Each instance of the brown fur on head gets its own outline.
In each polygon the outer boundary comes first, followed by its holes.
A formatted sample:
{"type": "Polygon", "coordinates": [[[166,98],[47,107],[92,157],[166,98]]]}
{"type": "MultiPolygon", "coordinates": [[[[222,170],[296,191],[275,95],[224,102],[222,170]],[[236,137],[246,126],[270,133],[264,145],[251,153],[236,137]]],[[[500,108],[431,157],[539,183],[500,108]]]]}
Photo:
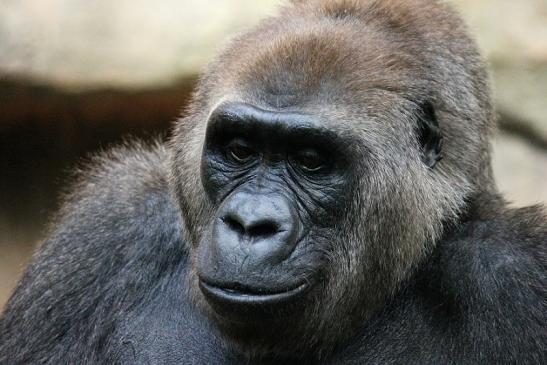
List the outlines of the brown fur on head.
{"type": "MultiPolygon", "coordinates": [[[[200,82],[187,116],[179,121],[172,143],[174,172],[172,184],[180,203],[193,253],[211,219],[214,208],[204,195],[200,174],[200,160],[208,117],[214,108],[224,101],[240,101],[268,109],[296,110],[321,117],[334,132],[355,137],[355,171],[351,174],[357,181],[352,203],[347,206],[344,223],[337,226],[331,235],[338,240],[324,250],[326,264],[322,281],[307,302],[290,324],[268,324],[272,332],[247,328],[241,334],[232,329],[224,334],[243,348],[255,351],[292,353],[292,343],[304,344],[303,339],[308,339],[306,348],[297,351],[317,349],[327,352],[354,328],[363,324],[399,286],[432,248],[445,226],[456,219],[464,206],[466,197],[477,191],[493,189],[489,157],[489,137],[494,124],[486,72],[476,48],[462,23],[447,6],[436,1],[412,0],[301,0],[282,10],[279,16],[262,21],[255,29],[234,39],[210,66],[200,82]],[[421,163],[416,134],[417,116],[423,103],[432,104],[444,139],[443,159],[433,170],[421,163]]],[[[197,289],[194,294],[198,303],[208,310],[197,289]]]]}

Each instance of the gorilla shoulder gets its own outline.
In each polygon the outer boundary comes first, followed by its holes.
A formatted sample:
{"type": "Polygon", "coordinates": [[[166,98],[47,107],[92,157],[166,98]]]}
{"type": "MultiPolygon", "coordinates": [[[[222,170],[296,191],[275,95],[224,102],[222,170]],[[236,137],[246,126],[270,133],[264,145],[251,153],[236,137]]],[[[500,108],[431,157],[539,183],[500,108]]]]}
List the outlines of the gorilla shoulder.
{"type": "Polygon", "coordinates": [[[547,240],[547,226],[545,222],[546,214],[543,206],[533,206],[521,208],[509,208],[505,206],[489,208],[494,213],[480,212],[478,217],[474,217],[459,228],[456,234],[443,245],[443,256],[441,260],[447,267],[446,271],[457,275],[467,273],[458,280],[451,278],[451,282],[459,282],[467,276],[482,281],[474,284],[482,288],[496,288],[505,280],[518,281],[515,285],[525,287],[533,281],[540,280],[540,276],[544,276],[547,263],[547,248],[544,244],[547,240]]]}
{"type": "MultiPolygon", "coordinates": [[[[169,159],[166,149],[159,145],[148,147],[134,142],[130,145],[116,148],[94,158],[90,166],[80,171],[79,178],[66,198],[64,205],[53,222],[48,237],[23,275],[0,321],[0,363],[11,362],[2,356],[17,356],[14,362],[31,363],[55,348],[73,350],[62,343],[68,339],[80,338],[84,353],[93,353],[116,324],[116,314],[136,303],[157,281],[160,276],[168,274],[171,269],[185,259],[186,254],[182,239],[180,216],[171,198],[167,184],[169,159]],[[30,337],[14,336],[20,331],[34,334],[30,337]],[[56,323],[52,326],[44,326],[43,323],[56,323]],[[20,315],[31,312],[32,316],[20,315]]],[[[76,352],[55,351],[60,362],[77,356],[76,352]]]]}
{"type": "Polygon", "coordinates": [[[451,298],[456,312],[460,313],[459,324],[465,328],[467,335],[475,345],[487,349],[482,354],[486,363],[505,363],[507,359],[518,358],[524,363],[543,363],[540,359],[541,349],[545,340],[544,322],[545,308],[545,291],[547,259],[547,227],[544,208],[540,206],[515,209],[504,207],[492,209],[495,214],[487,213],[464,224],[452,238],[440,243],[439,276],[439,287],[442,288],[444,298],[451,298]],[[497,340],[491,341],[494,336],[497,340]]]}
{"type": "Polygon", "coordinates": [[[76,182],[67,197],[56,221],[64,222],[63,226],[50,233],[51,241],[56,241],[72,250],[89,250],[100,253],[107,249],[111,254],[118,253],[129,259],[135,254],[134,249],[143,250],[141,242],[153,242],[156,250],[158,241],[180,240],[180,215],[168,189],[169,167],[169,155],[165,147],[159,144],[147,146],[139,142],[133,142],[107,151],[92,159],[88,166],[80,171],[76,182]],[[81,237],[77,242],[62,239],[62,236],[72,236],[81,237]]]}

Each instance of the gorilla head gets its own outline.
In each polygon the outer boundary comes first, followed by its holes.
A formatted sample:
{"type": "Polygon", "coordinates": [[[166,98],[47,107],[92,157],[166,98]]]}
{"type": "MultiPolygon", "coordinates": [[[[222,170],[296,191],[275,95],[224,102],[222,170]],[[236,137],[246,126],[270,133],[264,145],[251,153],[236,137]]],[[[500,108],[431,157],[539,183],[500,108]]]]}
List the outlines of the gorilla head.
{"type": "Polygon", "coordinates": [[[250,32],[234,40],[203,76],[186,118],[180,121],[171,143],[174,151],[172,185],[182,209],[192,260],[191,288],[194,300],[214,320],[225,337],[245,350],[286,352],[314,350],[327,352],[356,326],[370,318],[412,272],[461,213],[466,198],[475,192],[492,189],[487,140],[493,123],[486,74],[476,50],[460,21],[443,5],[416,0],[402,2],[319,0],[302,3],[296,2],[279,17],[266,20],[250,32]]]}

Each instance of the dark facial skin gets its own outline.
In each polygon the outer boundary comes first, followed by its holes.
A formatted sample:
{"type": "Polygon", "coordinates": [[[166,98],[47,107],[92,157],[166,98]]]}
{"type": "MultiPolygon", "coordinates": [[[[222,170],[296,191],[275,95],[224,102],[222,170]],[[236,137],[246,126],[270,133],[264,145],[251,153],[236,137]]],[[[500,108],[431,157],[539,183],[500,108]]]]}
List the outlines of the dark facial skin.
{"type": "Polygon", "coordinates": [[[346,175],[348,160],[347,142],[323,126],[317,118],[299,113],[271,111],[240,103],[225,103],[218,107],[209,118],[201,165],[202,179],[206,193],[216,209],[208,231],[199,247],[197,269],[201,291],[217,313],[228,319],[243,319],[238,316],[276,314],[287,305],[302,299],[320,280],[322,269],[321,249],[327,249],[330,243],[321,232],[336,224],[350,190],[350,182],[346,175]]]}

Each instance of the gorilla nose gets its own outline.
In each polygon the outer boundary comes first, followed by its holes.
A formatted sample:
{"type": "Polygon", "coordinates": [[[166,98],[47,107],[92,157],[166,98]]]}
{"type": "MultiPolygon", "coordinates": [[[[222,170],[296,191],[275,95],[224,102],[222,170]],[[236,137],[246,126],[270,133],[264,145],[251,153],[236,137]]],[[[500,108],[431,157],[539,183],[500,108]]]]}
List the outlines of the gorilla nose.
{"type": "Polygon", "coordinates": [[[277,263],[288,257],[293,250],[297,240],[299,225],[296,213],[284,196],[265,194],[238,193],[227,201],[221,211],[213,232],[213,242],[222,255],[226,254],[233,258],[239,251],[244,258],[257,263],[277,263]]]}
{"type": "Polygon", "coordinates": [[[247,236],[250,240],[264,238],[274,235],[281,231],[279,224],[276,222],[275,217],[258,217],[254,216],[248,217],[232,213],[223,218],[224,223],[229,226],[229,228],[243,236],[247,236]]]}

